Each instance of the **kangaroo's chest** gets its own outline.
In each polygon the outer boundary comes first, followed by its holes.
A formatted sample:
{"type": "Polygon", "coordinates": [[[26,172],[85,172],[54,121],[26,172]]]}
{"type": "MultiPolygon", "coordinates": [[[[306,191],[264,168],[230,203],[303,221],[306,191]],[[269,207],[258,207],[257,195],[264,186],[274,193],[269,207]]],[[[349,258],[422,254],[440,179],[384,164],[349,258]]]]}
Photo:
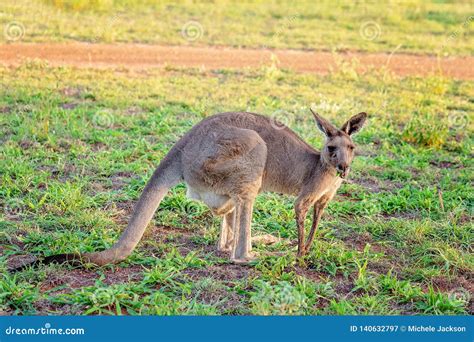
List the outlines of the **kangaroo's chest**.
{"type": "Polygon", "coordinates": [[[330,200],[332,199],[341,185],[343,180],[340,177],[336,177],[334,181],[330,182],[328,182],[328,184],[321,194],[321,197],[327,197],[329,201],[330,200]]]}

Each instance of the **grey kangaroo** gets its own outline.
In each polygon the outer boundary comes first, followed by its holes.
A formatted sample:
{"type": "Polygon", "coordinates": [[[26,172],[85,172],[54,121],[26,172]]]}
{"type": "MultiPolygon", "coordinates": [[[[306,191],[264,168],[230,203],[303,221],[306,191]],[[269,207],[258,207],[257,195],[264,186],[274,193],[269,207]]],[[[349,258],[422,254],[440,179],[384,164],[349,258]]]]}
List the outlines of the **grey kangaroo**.
{"type": "Polygon", "coordinates": [[[312,110],[318,128],[326,135],[326,141],[321,152],[314,149],[287,127],[274,125],[271,118],[253,113],[237,112],[217,114],[205,119],[196,125],[175,144],[161,162],[147,184],[136,205],[127,227],[117,243],[108,250],[78,255],[70,254],[49,257],[49,261],[78,259],[100,265],[117,262],[127,258],[137,245],[160,202],[170,188],[183,181],[186,183],[189,197],[200,200],[207,204],[215,215],[223,216],[217,249],[221,251],[230,252],[231,261],[238,263],[247,263],[253,259],[251,251],[251,223],[253,206],[257,194],[261,192],[273,192],[296,195],[295,209],[298,234],[298,256],[304,256],[310,248],[320,219],[324,209],[348,174],[355,148],[351,136],[362,128],[368,115],[362,112],[352,117],[339,129],[312,110]],[[305,216],[313,206],[313,220],[309,235],[305,241],[305,216]]]}

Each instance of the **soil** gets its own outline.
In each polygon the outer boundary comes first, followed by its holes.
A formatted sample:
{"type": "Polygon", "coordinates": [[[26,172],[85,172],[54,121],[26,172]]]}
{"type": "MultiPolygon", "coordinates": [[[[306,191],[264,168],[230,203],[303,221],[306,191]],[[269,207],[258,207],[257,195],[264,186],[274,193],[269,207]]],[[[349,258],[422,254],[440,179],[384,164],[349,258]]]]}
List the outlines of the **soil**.
{"type": "Polygon", "coordinates": [[[78,67],[113,68],[146,69],[152,67],[162,67],[168,65],[187,67],[203,67],[209,69],[257,67],[265,65],[272,65],[272,55],[277,56],[276,63],[278,67],[291,69],[300,72],[320,74],[326,74],[337,66],[336,61],[340,59],[347,61],[354,59],[359,61],[357,69],[364,71],[374,67],[386,67],[399,76],[416,75],[426,75],[434,73],[440,73],[451,78],[474,80],[474,57],[456,57],[438,58],[434,56],[422,55],[346,52],[341,52],[336,55],[330,52],[316,51],[281,50],[246,49],[215,47],[163,46],[156,45],[132,44],[50,43],[15,43],[13,44],[0,44],[0,64],[11,66],[18,65],[27,59],[39,59],[46,60],[52,65],[70,65],[78,67]]]}

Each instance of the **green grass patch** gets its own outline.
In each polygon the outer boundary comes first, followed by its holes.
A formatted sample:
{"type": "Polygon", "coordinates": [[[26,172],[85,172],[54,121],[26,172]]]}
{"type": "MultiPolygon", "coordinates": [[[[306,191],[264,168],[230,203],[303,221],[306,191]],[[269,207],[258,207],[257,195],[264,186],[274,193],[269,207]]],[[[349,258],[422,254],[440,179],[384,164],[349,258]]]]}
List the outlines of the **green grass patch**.
{"type": "Polygon", "coordinates": [[[140,73],[124,70],[97,70],[54,67],[30,61],[16,68],[0,68],[0,209],[0,310],[10,314],[393,314],[465,314],[471,311],[469,288],[474,269],[473,257],[472,121],[452,120],[454,115],[467,115],[474,110],[473,82],[451,80],[439,76],[398,78],[378,69],[361,75],[341,68],[326,76],[305,75],[273,68],[251,69],[238,71],[167,68],[140,73]],[[339,126],[351,115],[364,110],[370,114],[369,125],[356,137],[357,154],[349,182],[344,183],[324,215],[311,253],[303,260],[296,261],[296,229],[292,197],[262,193],[255,202],[253,234],[269,233],[283,238],[276,246],[256,246],[260,258],[252,268],[233,265],[214,251],[220,223],[204,205],[187,200],[183,184],[175,187],[163,201],[138,249],[127,260],[115,266],[76,268],[65,265],[53,265],[9,275],[5,266],[25,254],[48,255],[57,253],[98,251],[113,245],[125,225],[135,202],[155,167],[179,137],[203,118],[221,111],[246,110],[280,118],[317,149],[324,142],[307,108],[311,106],[339,126]],[[432,121],[444,129],[434,144],[428,141],[433,133],[432,121]]]}
{"type": "Polygon", "coordinates": [[[472,55],[473,37],[470,33],[472,22],[472,8],[469,2],[447,2],[399,1],[387,3],[342,2],[280,1],[250,2],[227,1],[207,2],[177,2],[146,0],[97,0],[93,1],[79,0],[4,0],[0,5],[0,25],[10,34],[0,38],[4,40],[20,40],[30,42],[54,42],[75,41],[112,43],[135,42],[151,44],[194,45],[206,45],[263,48],[282,48],[339,51],[352,50],[387,52],[393,51],[415,53],[472,55]]]}

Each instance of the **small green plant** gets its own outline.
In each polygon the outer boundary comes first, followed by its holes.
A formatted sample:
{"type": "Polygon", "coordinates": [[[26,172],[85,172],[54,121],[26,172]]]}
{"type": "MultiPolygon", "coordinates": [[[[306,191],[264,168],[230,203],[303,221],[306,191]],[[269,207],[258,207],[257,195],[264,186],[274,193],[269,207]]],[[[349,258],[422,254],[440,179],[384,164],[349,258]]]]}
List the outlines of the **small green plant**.
{"type": "Polygon", "coordinates": [[[188,300],[184,297],[180,298],[173,298],[162,292],[158,291],[150,295],[144,297],[141,301],[142,305],[137,313],[143,315],[217,315],[218,311],[215,307],[197,302],[194,300],[188,300]]]}
{"type": "Polygon", "coordinates": [[[382,293],[386,292],[393,295],[399,303],[412,303],[422,298],[423,292],[420,287],[413,284],[409,281],[405,280],[398,280],[390,271],[387,275],[380,275],[379,282],[382,293]]]}
{"type": "Polygon", "coordinates": [[[281,280],[290,281],[294,280],[295,276],[294,272],[288,271],[288,268],[295,263],[294,256],[290,255],[280,257],[265,257],[260,259],[255,267],[262,273],[262,277],[266,280],[270,281],[281,280]]]}
{"type": "Polygon", "coordinates": [[[55,303],[63,305],[65,304],[84,307],[84,315],[93,314],[101,314],[120,315],[133,313],[136,309],[140,307],[140,295],[148,291],[139,284],[116,284],[108,286],[99,279],[94,286],[84,287],[67,294],[59,295],[53,299],[55,303]]]}
{"type": "Polygon", "coordinates": [[[175,280],[182,270],[189,268],[200,268],[205,266],[209,263],[207,261],[198,257],[195,252],[191,252],[184,256],[183,257],[174,247],[171,251],[160,258],[156,260],[156,264],[151,268],[144,272],[144,281],[149,284],[159,284],[169,286],[177,285],[176,280],[175,280]]]}
{"type": "Polygon", "coordinates": [[[363,290],[368,290],[370,286],[370,282],[369,278],[367,274],[367,266],[368,262],[367,258],[362,264],[359,260],[355,260],[358,270],[357,277],[355,281],[355,286],[352,291],[363,290]]]}
{"type": "Polygon", "coordinates": [[[343,315],[353,315],[357,314],[357,312],[354,306],[349,300],[343,299],[340,300],[332,299],[331,300],[328,307],[328,313],[330,314],[343,315]]]}
{"type": "Polygon", "coordinates": [[[421,112],[415,112],[412,117],[406,125],[403,131],[402,136],[403,140],[409,143],[421,146],[437,148],[441,148],[446,142],[448,135],[448,127],[446,119],[439,115],[435,115],[427,112],[419,113],[421,112]]]}
{"type": "Polygon", "coordinates": [[[288,282],[281,281],[274,285],[268,283],[263,281],[257,281],[255,284],[255,290],[251,295],[250,300],[252,313],[258,315],[295,315],[304,313],[307,306],[306,297],[288,282]]]}
{"type": "Polygon", "coordinates": [[[423,295],[422,300],[416,303],[416,308],[427,314],[441,315],[460,314],[466,314],[465,305],[467,304],[465,299],[453,296],[449,296],[446,294],[434,290],[433,287],[429,287],[429,289],[427,293],[423,295]]]}
{"type": "Polygon", "coordinates": [[[26,314],[35,312],[33,305],[34,301],[38,298],[38,289],[33,285],[20,280],[17,276],[12,276],[6,272],[0,279],[0,311],[12,310],[16,314],[26,314]]]}

